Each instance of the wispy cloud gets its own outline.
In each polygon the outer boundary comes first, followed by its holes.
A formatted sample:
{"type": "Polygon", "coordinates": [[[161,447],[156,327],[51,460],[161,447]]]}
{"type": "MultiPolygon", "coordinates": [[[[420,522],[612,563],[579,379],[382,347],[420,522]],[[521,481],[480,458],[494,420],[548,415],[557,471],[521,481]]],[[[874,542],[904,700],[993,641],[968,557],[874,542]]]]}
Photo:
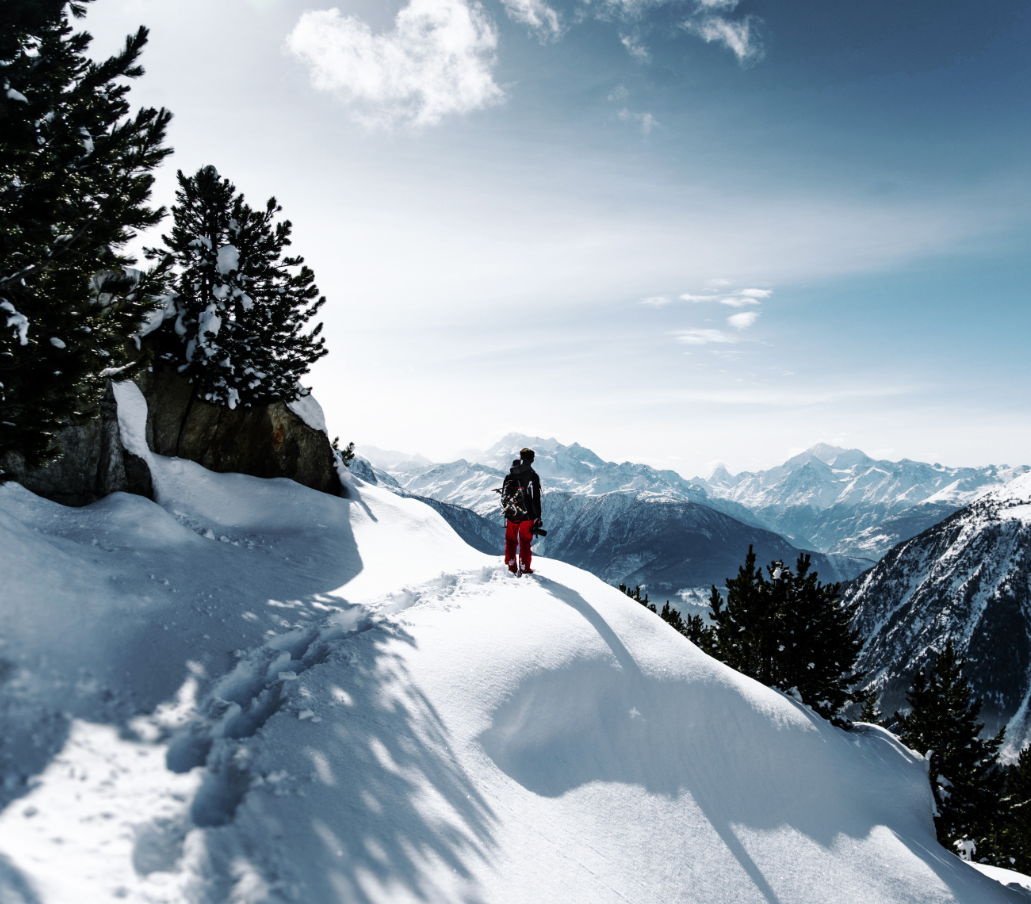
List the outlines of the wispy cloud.
{"type": "Polygon", "coordinates": [[[688,329],[670,332],[677,342],[686,345],[703,345],[715,343],[726,344],[732,344],[741,341],[738,337],[716,329],[688,329]]]}
{"type": "Polygon", "coordinates": [[[647,112],[643,113],[639,113],[633,112],[626,108],[619,110],[618,116],[621,121],[636,123],[640,128],[643,134],[647,135],[659,124],[652,114],[647,112]]]}
{"type": "Polygon", "coordinates": [[[646,63],[650,58],[649,52],[642,42],[639,36],[633,35],[620,35],[621,42],[633,58],[646,63]]]}
{"type": "Polygon", "coordinates": [[[666,305],[670,303],[672,299],[668,296],[664,295],[652,296],[641,299],[640,304],[648,305],[657,307],[666,305]]]}
{"type": "Polygon", "coordinates": [[[743,307],[753,305],[759,305],[760,303],[757,299],[745,296],[727,296],[718,299],[721,304],[732,307],[743,307]]]}
{"type": "Polygon", "coordinates": [[[732,326],[739,330],[745,329],[753,325],[760,316],[760,312],[754,311],[746,311],[731,315],[727,318],[727,322],[732,326]]]}
{"type": "Polygon", "coordinates": [[[561,20],[557,12],[541,0],[502,0],[502,4],[510,18],[528,26],[532,32],[537,34],[543,43],[552,40],[557,40],[561,37],[563,30],[561,20]]]}
{"type": "MultiPolygon", "coordinates": [[[[734,53],[742,65],[749,66],[761,60],[764,54],[764,50],[759,32],[760,19],[750,15],[738,20],[731,20],[719,15],[704,14],[686,20],[682,25],[687,31],[701,38],[708,43],[722,44],[734,53]]],[[[733,8],[734,5],[723,4],[722,8],[733,8]]]]}
{"type": "Polygon", "coordinates": [[[318,89],[335,93],[352,106],[354,118],[370,127],[388,127],[400,123],[421,126],[436,125],[446,116],[467,113],[501,101],[504,94],[493,78],[498,35],[494,24],[477,0],[412,0],[398,12],[393,31],[375,36],[367,24],[355,16],[342,16],[338,9],[304,12],[286,42],[286,48],[306,65],[313,85],[318,89]]]}
{"type": "MultiPolygon", "coordinates": [[[[769,297],[773,294],[772,290],[750,288],[735,291],[731,293],[722,293],[712,292],[708,294],[700,295],[685,293],[679,296],[680,300],[694,303],[711,302],[717,302],[724,305],[737,308],[751,306],[760,305],[761,301],[769,297]]],[[[719,281],[725,283],[728,281],[719,281]]]]}

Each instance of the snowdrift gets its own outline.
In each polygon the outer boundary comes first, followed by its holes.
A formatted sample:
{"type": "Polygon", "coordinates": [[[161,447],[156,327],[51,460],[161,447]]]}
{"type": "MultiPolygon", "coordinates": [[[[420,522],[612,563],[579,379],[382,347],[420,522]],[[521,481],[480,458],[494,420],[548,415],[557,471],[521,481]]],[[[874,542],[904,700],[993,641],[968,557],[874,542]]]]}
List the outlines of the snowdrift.
{"type": "MultiPolygon", "coordinates": [[[[710,660],[651,613],[582,570],[539,558],[537,576],[516,579],[494,558],[471,550],[428,505],[353,480],[350,499],[333,498],[290,482],[208,472],[189,462],[149,456],[159,503],[118,493],[84,509],[62,508],[11,484],[0,487],[0,692],[1,696],[0,901],[39,904],[104,901],[214,902],[711,902],[777,904],[1012,901],[1021,896],[939,848],[934,839],[926,761],[876,727],[840,732],[790,700],[710,660]]],[[[139,438],[140,400],[127,388],[119,396],[123,436],[139,438]]]]}

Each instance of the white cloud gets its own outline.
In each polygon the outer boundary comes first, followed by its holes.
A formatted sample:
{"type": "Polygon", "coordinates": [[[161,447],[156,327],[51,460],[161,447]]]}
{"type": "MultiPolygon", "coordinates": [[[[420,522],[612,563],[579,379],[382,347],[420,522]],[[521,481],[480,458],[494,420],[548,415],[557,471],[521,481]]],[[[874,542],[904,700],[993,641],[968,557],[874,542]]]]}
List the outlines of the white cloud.
{"type": "Polygon", "coordinates": [[[721,278],[714,278],[707,281],[708,286],[717,288],[732,285],[732,280],[721,278]]]}
{"type": "Polygon", "coordinates": [[[671,332],[677,342],[687,345],[704,345],[712,343],[724,343],[731,344],[741,341],[736,337],[716,329],[689,329],[671,332]]]}
{"type": "Polygon", "coordinates": [[[625,108],[619,111],[618,115],[620,119],[625,122],[636,122],[639,126],[643,134],[648,135],[659,123],[651,113],[635,113],[625,108]]]}
{"type": "Polygon", "coordinates": [[[651,296],[641,300],[640,304],[655,306],[662,306],[670,303],[671,300],[669,296],[651,296]]]}
{"type": "Polygon", "coordinates": [[[390,126],[399,122],[420,126],[437,124],[447,115],[467,113],[500,101],[504,94],[492,77],[498,37],[496,27],[477,0],[411,0],[397,15],[394,31],[374,36],[367,24],[354,16],[342,16],[338,9],[304,12],[288,38],[285,46],[307,66],[312,83],[317,89],[334,92],[355,106],[355,118],[369,126],[390,126]]]}
{"type": "MultiPolygon", "coordinates": [[[[772,295],[772,290],[756,289],[745,289],[729,294],[715,294],[697,295],[686,293],[679,296],[680,300],[691,302],[718,302],[723,305],[736,308],[760,305],[762,300],[772,295]]],[[[730,281],[724,280],[710,280],[710,283],[718,283],[726,284],[730,281]]]]}
{"type": "Polygon", "coordinates": [[[754,311],[747,311],[731,315],[727,318],[727,322],[738,330],[742,330],[753,325],[760,315],[760,312],[754,311]]]}
{"type": "Polygon", "coordinates": [[[620,35],[621,42],[631,56],[643,62],[647,62],[650,58],[647,48],[642,44],[640,38],[634,35],[620,35]]]}
{"type": "Polygon", "coordinates": [[[527,26],[540,37],[541,41],[556,40],[561,36],[563,30],[561,21],[556,11],[541,0],[502,0],[503,5],[510,18],[527,26]]]}
{"type": "Polygon", "coordinates": [[[696,19],[690,19],[683,23],[684,28],[709,43],[715,42],[722,44],[735,53],[741,64],[752,64],[759,61],[764,53],[758,30],[758,19],[752,16],[747,16],[741,20],[733,21],[714,15],[696,19]]]}
{"type": "Polygon", "coordinates": [[[753,305],[758,305],[761,303],[754,298],[738,296],[728,296],[719,298],[720,303],[724,305],[737,308],[753,305]]]}

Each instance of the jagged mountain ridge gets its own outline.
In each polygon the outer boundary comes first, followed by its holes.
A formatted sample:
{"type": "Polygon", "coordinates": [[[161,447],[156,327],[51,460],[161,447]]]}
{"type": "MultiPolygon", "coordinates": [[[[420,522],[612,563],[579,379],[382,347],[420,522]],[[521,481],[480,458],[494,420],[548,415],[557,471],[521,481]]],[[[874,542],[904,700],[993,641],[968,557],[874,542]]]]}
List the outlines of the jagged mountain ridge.
{"type": "Polygon", "coordinates": [[[905,708],[905,693],[916,670],[934,657],[950,636],[967,661],[966,672],[977,694],[985,698],[982,716],[990,731],[1007,724],[1007,748],[1012,754],[1031,738],[1031,528],[1031,474],[1026,474],[1009,484],[991,492],[926,531],[892,549],[877,566],[848,586],[845,597],[860,604],[856,622],[868,639],[859,665],[869,671],[869,685],[881,694],[884,712],[905,708]]]}
{"type": "Polygon", "coordinates": [[[544,484],[545,494],[558,491],[588,496],[597,496],[614,493],[684,499],[713,508],[747,524],[763,526],[749,509],[732,500],[711,497],[704,488],[689,482],[673,470],[659,470],[644,464],[607,462],[578,443],[567,446],[555,440],[512,433],[472,460],[460,459],[450,463],[426,465],[413,461],[384,461],[381,466],[375,458],[370,459],[378,474],[385,474],[407,491],[465,507],[489,517],[498,509],[497,496],[492,491],[499,486],[521,447],[529,446],[537,452],[534,465],[544,484]]]}
{"type": "Polygon", "coordinates": [[[981,468],[953,468],[903,459],[897,462],[872,459],[860,450],[818,444],[771,470],[733,474],[719,466],[708,479],[692,478],[692,482],[704,488],[709,496],[734,501],[750,509],[764,526],[786,536],[798,545],[823,551],[877,560],[893,546],[916,535],[971,502],[980,495],[1029,471],[1029,467],[988,466],[981,468]]]}

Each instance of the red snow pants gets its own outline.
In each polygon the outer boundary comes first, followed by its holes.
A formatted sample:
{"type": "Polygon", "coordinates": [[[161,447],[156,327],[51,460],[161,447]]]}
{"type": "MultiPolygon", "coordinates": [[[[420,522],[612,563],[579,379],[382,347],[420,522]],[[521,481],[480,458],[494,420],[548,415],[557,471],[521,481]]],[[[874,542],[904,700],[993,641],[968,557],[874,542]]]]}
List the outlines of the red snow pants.
{"type": "Polygon", "coordinates": [[[529,570],[532,556],[531,552],[532,530],[534,522],[530,520],[517,521],[507,520],[505,543],[505,563],[511,571],[517,571],[516,551],[518,546],[522,570],[529,570]]]}

